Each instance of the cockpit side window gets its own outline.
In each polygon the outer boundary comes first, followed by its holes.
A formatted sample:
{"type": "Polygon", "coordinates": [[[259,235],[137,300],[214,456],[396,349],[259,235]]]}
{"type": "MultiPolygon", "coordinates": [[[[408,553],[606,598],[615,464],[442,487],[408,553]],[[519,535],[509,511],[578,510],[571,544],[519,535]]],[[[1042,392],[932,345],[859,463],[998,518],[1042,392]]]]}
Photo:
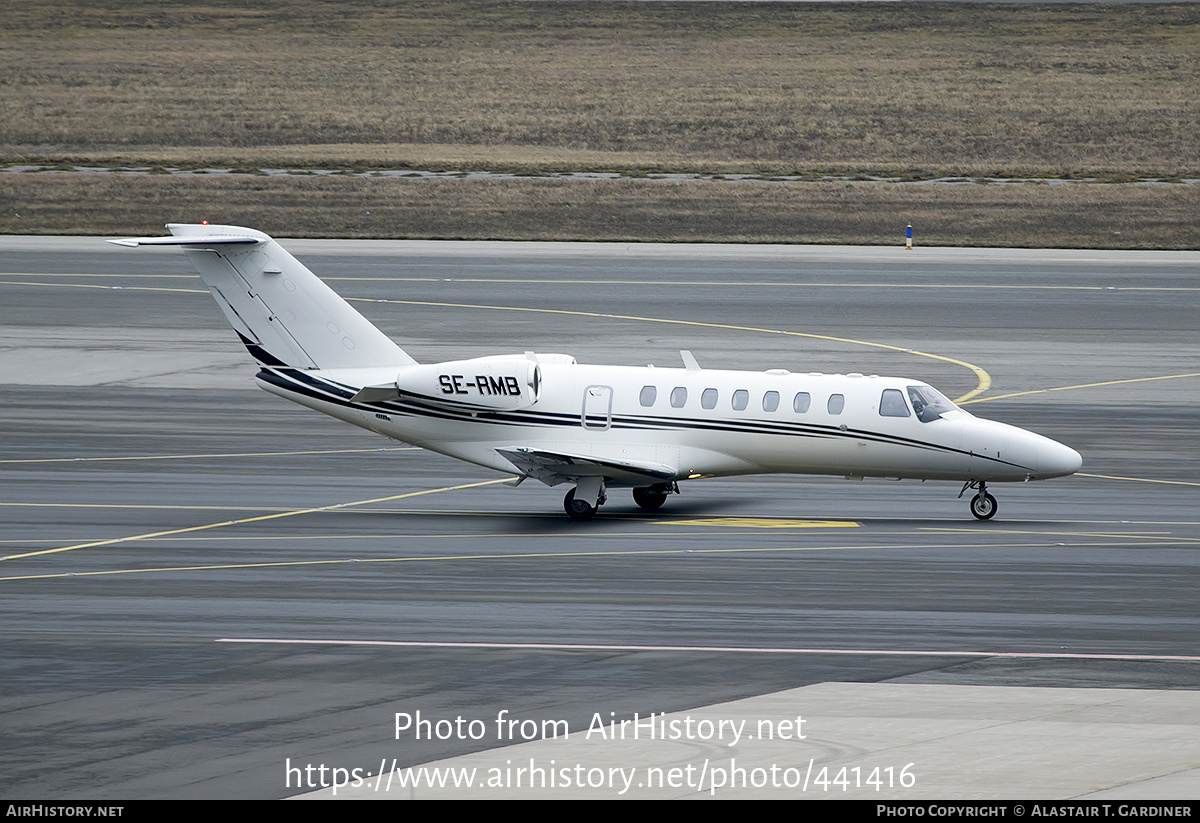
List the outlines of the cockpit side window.
{"type": "Polygon", "coordinates": [[[879,415],[887,417],[893,417],[906,418],[911,416],[901,391],[897,389],[885,389],[882,393],[879,408],[879,415]]]}
{"type": "Polygon", "coordinates": [[[922,385],[906,387],[915,414],[922,423],[926,423],[939,419],[943,414],[958,409],[955,405],[938,391],[928,386],[922,385]]]}

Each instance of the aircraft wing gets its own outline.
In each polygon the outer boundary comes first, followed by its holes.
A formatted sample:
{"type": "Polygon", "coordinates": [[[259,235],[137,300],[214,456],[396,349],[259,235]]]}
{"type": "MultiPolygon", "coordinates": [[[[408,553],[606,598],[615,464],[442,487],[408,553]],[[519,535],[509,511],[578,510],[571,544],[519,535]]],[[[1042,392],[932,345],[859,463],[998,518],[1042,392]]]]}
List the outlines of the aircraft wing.
{"type": "Polygon", "coordinates": [[[552,486],[562,482],[575,482],[584,477],[602,477],[609,480],[636,485],[647,485],[674,479],[677,471],[671,466],[649,461],[633,461],[581,455],[573,455],[529,448],[496,448],[499,454],[508,460],[524,474],[552,486]]]}

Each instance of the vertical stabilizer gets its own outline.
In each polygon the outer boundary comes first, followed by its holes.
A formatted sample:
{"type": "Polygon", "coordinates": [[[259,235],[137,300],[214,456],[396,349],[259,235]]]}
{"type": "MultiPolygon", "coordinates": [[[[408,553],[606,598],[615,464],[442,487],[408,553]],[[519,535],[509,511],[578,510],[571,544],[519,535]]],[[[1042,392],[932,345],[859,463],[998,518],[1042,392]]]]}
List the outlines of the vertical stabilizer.
{"type": "Polygon", "coordinates": [[[413,359],[281,246],[264,233],[243,227],[187,224],[168,224],[172,237],[114,241],[129,245],[181,245],[233,328],[238,332],[253,356],[264,365],[319,369],[414,365],[413,359]]]}

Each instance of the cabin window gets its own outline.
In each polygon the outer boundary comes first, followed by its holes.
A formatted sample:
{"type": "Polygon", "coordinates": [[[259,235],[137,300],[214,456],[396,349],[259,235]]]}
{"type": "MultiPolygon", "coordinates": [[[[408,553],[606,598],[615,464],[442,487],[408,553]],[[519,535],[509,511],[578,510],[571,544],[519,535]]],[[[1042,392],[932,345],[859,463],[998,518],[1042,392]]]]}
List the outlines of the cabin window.
{"type": "Polygon", "coordinates": [[[827,404],[827,410],[830,415],[838,415],[842,413],[844,409],[845,401],[844,395],[840,394],[834,394],[829,397],[827,404]]]}
{"type": "Polygon", "coordinates": [[[703,409],[713,409],[716,407],[718,400],[718,391],[714,388],[707,388],[702,392],[701,403],[703,409]]]}
{"type": "Polygon", "coordinates": [[[652,407],[656,401],[657,391],[656,387],[652,385],[648,385],[643,387],[640,393],[640,404],[644,407],[652,407]]]}
{"type": "Polygon", "coordinates": [[[772,412],[776,411],[779,405],[779,393],[776,391],[768,391],[763,395],[762,406],[763,410],[767,412],[772,412]]]}
{"type": "Polygon", "coordinates": [[[675,387],[672,391],[670,397],[671,406],[675,408],[683,408],[687,401],[688,392],[686,387],[675,387]]]}
{"type": "Polygon", "coordinates": [[[748,405],[748,391],[744,389],[739,389],[734,392],[732,396],[732,407],[734,410],[741,411],[746,409],[748,405]]]}
{"type": "Polygon", "coordinates": [[[811,395],[807,392],[800,392],[795,395],[793,403],[793,408],[796,413],[801,414],[808,412],[811,402],[811,395]]]}
{"type": "Polygon", "coordinates": [[[879,408],[879,415],[887,417],[907,418],[911,415],[904,400],[903,393],[897,389],[885,389],[882,393],[879,408]]]}

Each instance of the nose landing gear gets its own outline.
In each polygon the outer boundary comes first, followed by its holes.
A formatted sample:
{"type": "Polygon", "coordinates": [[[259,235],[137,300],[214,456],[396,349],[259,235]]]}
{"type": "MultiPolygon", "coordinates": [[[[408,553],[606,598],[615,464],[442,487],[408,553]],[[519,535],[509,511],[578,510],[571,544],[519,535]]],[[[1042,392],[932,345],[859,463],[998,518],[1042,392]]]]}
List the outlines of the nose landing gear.
{"type": "Polygon", "coordinates": [[[960,499],[968,489],[978,489],[977,494],[970,500],[970,509],[973,516],[980,520],[988,520],[995,516],[999,505],[994,497],[986,491],[986,481],[968,481],[960,492],[960,499]]]}

